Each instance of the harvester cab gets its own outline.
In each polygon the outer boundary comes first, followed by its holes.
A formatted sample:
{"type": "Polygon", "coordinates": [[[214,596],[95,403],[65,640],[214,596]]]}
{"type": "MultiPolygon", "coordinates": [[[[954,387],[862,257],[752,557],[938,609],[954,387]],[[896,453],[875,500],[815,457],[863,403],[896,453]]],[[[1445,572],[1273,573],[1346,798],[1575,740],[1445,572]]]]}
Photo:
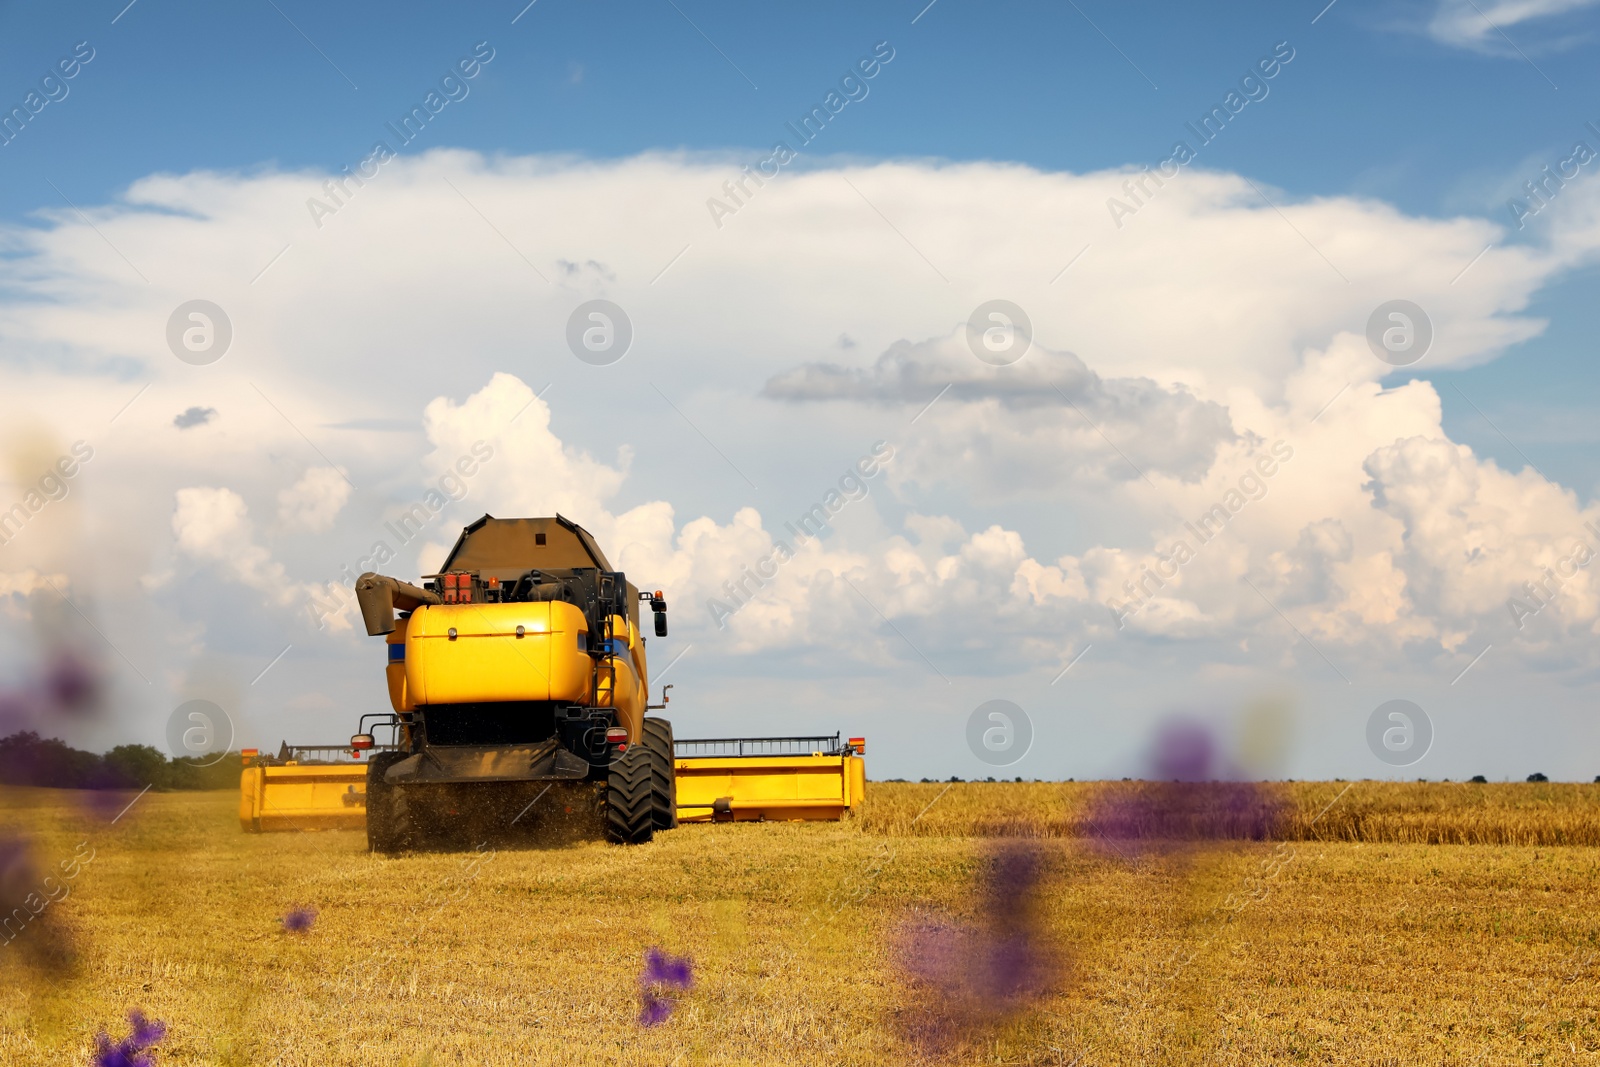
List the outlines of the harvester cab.
{"type": "MultiPolygon", "coordinates": [[[[387,677],[395,750],[376,754],[367,765],[366,813],[370,848],[390,853],[415,846],[434,832],[454,828],[488,832],[516,821],[552,785],[588,792],[603,815],[609,838],[620,843],[640,843],[677,824],[672,724],[649,715],[646,640],[640,629],[640,604],[649,603],[656,637],[666,636],[666,600],[660,591],[642,593],[609,563],[589,533],[563,516],[500,520],[487,515],[466,527],[440,570],[417,585],[369,572],[357,580],[356,593],[367,632],[388,642],[387,677]]],[[[364,731],[351,742],[370,747],[374,739],[364,731]]]]}

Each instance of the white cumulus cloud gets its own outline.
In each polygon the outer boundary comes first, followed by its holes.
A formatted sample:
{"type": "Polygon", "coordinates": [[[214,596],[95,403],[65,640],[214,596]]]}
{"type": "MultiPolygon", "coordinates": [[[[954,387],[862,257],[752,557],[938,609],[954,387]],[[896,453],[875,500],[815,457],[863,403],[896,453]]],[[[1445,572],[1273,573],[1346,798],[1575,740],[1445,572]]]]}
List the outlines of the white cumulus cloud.
{"type": "MultiPolygon", "coordinates": [[[[107,631],[139,663],[188,654],[235,608],[194,594],[219,580],[254,592],[260,632],[229,632],[254,672],[291,640],[343,707],[382,699],[378,680],[347,668],[364,649],[339,584],[367,567],[415,579],[477,515],[564,514],[585,525],[636,583],[668,592],[674,635],[732,707],[749,672],[781,673],[854,695],[864,707],[900,707],[907,680],[1047,685],[1086,646],[1073,680],[1117,669],[1128,692],[1167,678],[1332,676],[1306,642],[1344,668],[1451,675],[1485,643],[1529,673],[1579,670],[1593,661],[1597,590],[1587,564],[1565,575],[1597,504],[1531,470],[1506,470],[1450,439],[1435,387],[1373,357],[1364,334],[1374,307],[1400,297],[1422,305],[1436,334],[1422,370],[1491,361],[1544,330],[1529,304],[1600,249],[1600,194],[1576,182],[1522,235],[1480,218],[1420,218],[1368,197],[1259,195],[1243,175],[1186,170],[1119,225],[1106,213],[1127,172],[1057,173],[998,163],[856,163],[787,174],[716,229],[702,205],[738,167],[729,158],[652,155],[602,162],[439,151],[395,160],[319,230],[303,209],[326,175],[275,171],[154,175],[85,215],[49,209],[43,224],[7,229],[0,267],[0,387],[61,420],[56,435],[96,446],[73,496],[94,532],[95,594],[109,620],[157,617],[134,634],[107,631]],[[172,309],[202,292],[233,320],[236,350],[203,369],[176,360],[164,341],[172,309]],[[964,323],[980,303],[1013,300],[1032,318],[1034,350],[1012,367],[987,367],[965,350],[964,323]],[[565,343],[569,316],[594,297],[621,304],[635,328],[629,352],[608,367],[578,362],[565,343]],[[839,473],[881,440],[894,452],[853,500],[839,473]],[[839,494],[830,537],[797,539],[789,524],[839,494]],[[1544,577],[1546,606],[1515,629],[1506,604],[1544,577]],[[345,606],[325,633],[303,608],[314,595],[345,606]],[[227,416],[174,433],[173,411],[224,411],[227,416]],[[105,250],[108,241],[142,268],[148,286],[105,250]],[[1259,472],[1279,444],[1293,455],[1259,472]],[[905,235],[884,225],[846,178],[905,235]]],[[[62,572],[44,537],[11,544],[10,574],[62,572]]]]}
{"type": "Polygon", "coordinates": [[[329,467],[314,467],[308,469],[296,483],[279,494],[279,521],[288,527],[320,532],[330,528],[348,499],[352,490],[351,485],[337,469],[329,467]]]}

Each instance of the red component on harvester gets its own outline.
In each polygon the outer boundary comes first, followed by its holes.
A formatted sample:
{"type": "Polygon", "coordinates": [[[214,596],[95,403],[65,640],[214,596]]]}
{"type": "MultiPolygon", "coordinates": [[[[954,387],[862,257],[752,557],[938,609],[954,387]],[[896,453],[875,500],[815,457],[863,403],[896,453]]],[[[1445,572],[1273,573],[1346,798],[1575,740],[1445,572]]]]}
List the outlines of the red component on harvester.
{"type": "MultiPolygon", "coordinates": [[[[463,604],[472,602],[473,576],[467,572],[452,572],[442,575],[442,599],[446,604],[463,604]]],[[[497,581],[492,580],[496,586],[497,581]]]]}
{"type": "Polygon", "coordinates": [[[860,755],[864,753],[865,739],[862,737],[853,737],[849,739],[849,744],[856,754],[860,755]]]}

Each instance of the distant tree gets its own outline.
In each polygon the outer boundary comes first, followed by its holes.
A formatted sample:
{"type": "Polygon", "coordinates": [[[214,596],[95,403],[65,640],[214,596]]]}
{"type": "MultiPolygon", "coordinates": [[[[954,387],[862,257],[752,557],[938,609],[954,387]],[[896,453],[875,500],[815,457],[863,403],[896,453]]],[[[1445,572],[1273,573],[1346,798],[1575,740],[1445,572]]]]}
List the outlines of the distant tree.
{"type": "Polygon", "coordinates": [[[160,789],[170,788],[172,777],[165,755],[151,745],[121,745],[110,750],[103,758],[111,785],[122,788],[142,788],[148,784],[160,789]]]}
{"type": "Polygon", "coordinates": [[[1480,774],[1474,776],[1469,780],[1473,783],[1487,783],[1486,777],[1480,774]]]}
{"type": "Polygon", "coordinates": [[[1550,779],[1544,774],[1539,772],[1534,773],[1529,775],[1526,780],[1528,782],[1546,782],[1550,779]]]}
{"type": "Polygon", "coordinates": [[[16,785],[82,787],[88,786],[102,763],[97,755],[77,750],[56,739],[42,739],[36,732],[28,731],[0,738],[0,782],[16,785]]]}
{"type": "Polygon", "coordinates": [[[56,738],[42,738],[34,731],[24,731],[0,738],[0,784],[76,789],[143,788],[150,785],[158,789],[237,789],[240,764],[236,752],[202,761],[188,757],[169,761],[163,753],[149,745],[122,745],[103,755],[76,749],[56,738]]]}

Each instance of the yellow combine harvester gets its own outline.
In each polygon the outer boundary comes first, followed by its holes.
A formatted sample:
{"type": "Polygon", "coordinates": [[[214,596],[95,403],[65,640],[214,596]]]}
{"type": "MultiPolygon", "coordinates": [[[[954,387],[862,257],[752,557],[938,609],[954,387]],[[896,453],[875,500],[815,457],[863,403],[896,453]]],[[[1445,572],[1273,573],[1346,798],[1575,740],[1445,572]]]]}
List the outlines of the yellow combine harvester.
{"type": "Polygon", "coordinates": [[[518,823],[552,788],[562,788],[562,800],[544,806],[568,811],[593,803],[612,841],[639,844],[685,820],[835,818],[859,803],[865,786],[859,739],[840,746],[837,737],[686,742],[704,753],[679,753],[668,720],[646,714],[667,704],[649,705],[646,639],[640,629],[640,603],[649,603],[656,637],[667,636],[664,595],[640,591],[610,565],[588,531],[562,517],[500,520],[487,515],[465,528],[439,572],[418,585],[368,572],[355,588],[367,633],[386,637],[391,715],[363,716],[346,752],[363,763],[311,763],[299,759],[255,760],[242,777],[241,822],[248,830],[355,824],[355,809],[364,809],[369,848],[383,854],[405,850],[442,835],[474,838],[518,823]],[[374,717],[393,730],[394,744],[380,752],[366,722],[374,717]],[[354,779],[364,765],[364,790],[354,779]]]}

